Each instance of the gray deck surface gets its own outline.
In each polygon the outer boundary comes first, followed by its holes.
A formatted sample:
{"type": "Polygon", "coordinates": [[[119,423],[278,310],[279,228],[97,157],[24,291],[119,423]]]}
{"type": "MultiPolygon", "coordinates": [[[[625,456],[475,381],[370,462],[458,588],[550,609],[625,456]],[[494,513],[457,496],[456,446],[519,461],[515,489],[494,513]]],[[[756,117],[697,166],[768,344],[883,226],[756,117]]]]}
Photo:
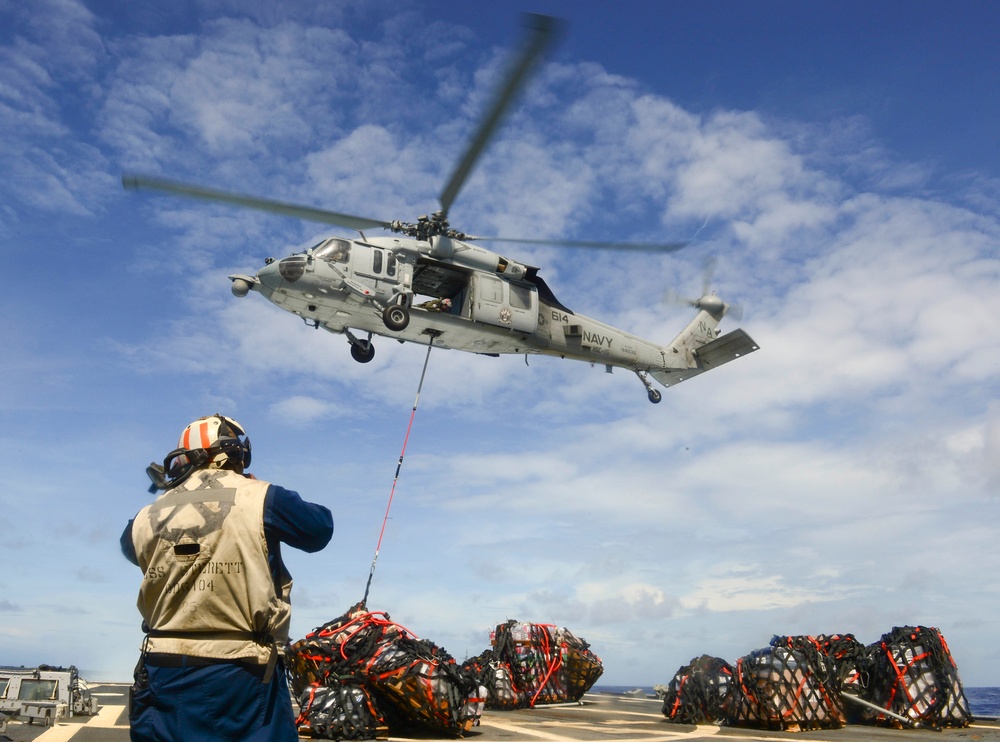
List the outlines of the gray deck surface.
{"type": "MultiPolygon", "coordinates": [[[[588,742],[594,740],[609,742],[662,742],[713,737],[740,740],[794,740],[804,742],[871,740],[973,740],[977,742],[1000,741],[1000,721],[984,719],[965,729],[926,730],[898,730],[861,726],[850,726],[833,730],[814,730],[798,733],[722,727],[678,725],[667,722],[662,714],[660,700],[595,693],[586,695],[582,703],[540,707],[515,711],[485,711],[480,724],[464,737],[471,742],[507,742],[515,740],[537,742],[588,742]]],[[[11,722],[5,735],[16,742],[68,742],[127,742],[129,735],[126,708],[128,686],[124,684],[90,684],[102,707],[95,717],[75,717],[50,728],[11,722]]],[[[454,739],[450,737],[421,736],[409,738],[419,740],[454,739]]]]}

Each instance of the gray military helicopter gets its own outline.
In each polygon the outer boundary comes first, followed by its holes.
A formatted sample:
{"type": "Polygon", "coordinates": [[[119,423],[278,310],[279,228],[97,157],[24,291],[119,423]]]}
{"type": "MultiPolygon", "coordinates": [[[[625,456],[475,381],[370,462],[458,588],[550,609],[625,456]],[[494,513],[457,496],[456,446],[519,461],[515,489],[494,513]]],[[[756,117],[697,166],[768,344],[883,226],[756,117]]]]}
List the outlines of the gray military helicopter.
{"type": "Polygon", "coordinates": [[[150,189],[188,197],[255,209],[357,230],[358,238],[329,237],[301,253],[275,260],[269,257],[255,275],[230,274],[233,295],[243,297],[254,291],[313,326],[347,337],[353,359],[365,364],[374,358],[373,335],[487,355],[540,354],[603,364],[609,372],[616,366],[636,373],[654,404],[663,398],[648,377],[668,387],[759,349],[741,328],[720,336],[718,325],[731,306],[706,289],[701,297],[688,303],[699,311],[691,322],[667,345],[656,344],[579,314],[562,305],[534,268],[470,243],[480,241],[661,252],[680,250],[686,243],[653,244],[472,236],[451,228],[446,215],[503,116],[554,35],[556,20],[531,14],[526,22],[526,38],[476,133],[441,194],[439,210],[412,223],[360,217],[140,175],[123,175],[126,190],[150,189]],[[367,237],[364,230],[380,228],[403,237],[367,237]]]}

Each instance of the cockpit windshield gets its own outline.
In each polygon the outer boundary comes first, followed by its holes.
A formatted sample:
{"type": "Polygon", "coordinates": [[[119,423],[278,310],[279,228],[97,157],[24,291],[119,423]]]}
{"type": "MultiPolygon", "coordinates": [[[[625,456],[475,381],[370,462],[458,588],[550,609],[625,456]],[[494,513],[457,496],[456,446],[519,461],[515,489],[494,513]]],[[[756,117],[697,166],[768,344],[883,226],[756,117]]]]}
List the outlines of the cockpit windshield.
{"type": "Polygon", "coordinates": [[[349,259],[351,244],[348,240],[337,238],[333,238],[319,244],[314,250],[313,254],[315,258],[326,260],[330,262],[347,263],[349,259]]]}

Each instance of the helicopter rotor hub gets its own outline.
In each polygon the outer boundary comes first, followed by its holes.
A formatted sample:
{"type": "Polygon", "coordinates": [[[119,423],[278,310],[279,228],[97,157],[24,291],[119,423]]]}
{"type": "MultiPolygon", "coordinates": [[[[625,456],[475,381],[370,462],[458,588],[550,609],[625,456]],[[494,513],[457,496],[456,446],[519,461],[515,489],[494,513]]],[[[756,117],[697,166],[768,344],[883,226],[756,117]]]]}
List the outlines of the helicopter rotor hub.
{"type": "Polygon", "coordinates": [[[724,300],[713,294],[702,297],[694,302],[694,306],[711,314],[716,315],[724,312],[727,306],[724,300]]]}

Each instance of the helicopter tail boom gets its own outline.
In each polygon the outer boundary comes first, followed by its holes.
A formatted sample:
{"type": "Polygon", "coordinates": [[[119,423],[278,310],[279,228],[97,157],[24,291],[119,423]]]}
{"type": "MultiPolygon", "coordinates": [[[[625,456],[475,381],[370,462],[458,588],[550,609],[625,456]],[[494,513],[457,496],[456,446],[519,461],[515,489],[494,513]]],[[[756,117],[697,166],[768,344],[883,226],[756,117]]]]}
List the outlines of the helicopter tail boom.
{"type": "Polygon", "coordinates": [[[743,329],[737,329],[697,347],[689,348],[689,355],[694,365],[684,368],[664,370],[650,370],[650,375],[663,386],[669,387],[755,351],[760,347],[743,329]]]}

